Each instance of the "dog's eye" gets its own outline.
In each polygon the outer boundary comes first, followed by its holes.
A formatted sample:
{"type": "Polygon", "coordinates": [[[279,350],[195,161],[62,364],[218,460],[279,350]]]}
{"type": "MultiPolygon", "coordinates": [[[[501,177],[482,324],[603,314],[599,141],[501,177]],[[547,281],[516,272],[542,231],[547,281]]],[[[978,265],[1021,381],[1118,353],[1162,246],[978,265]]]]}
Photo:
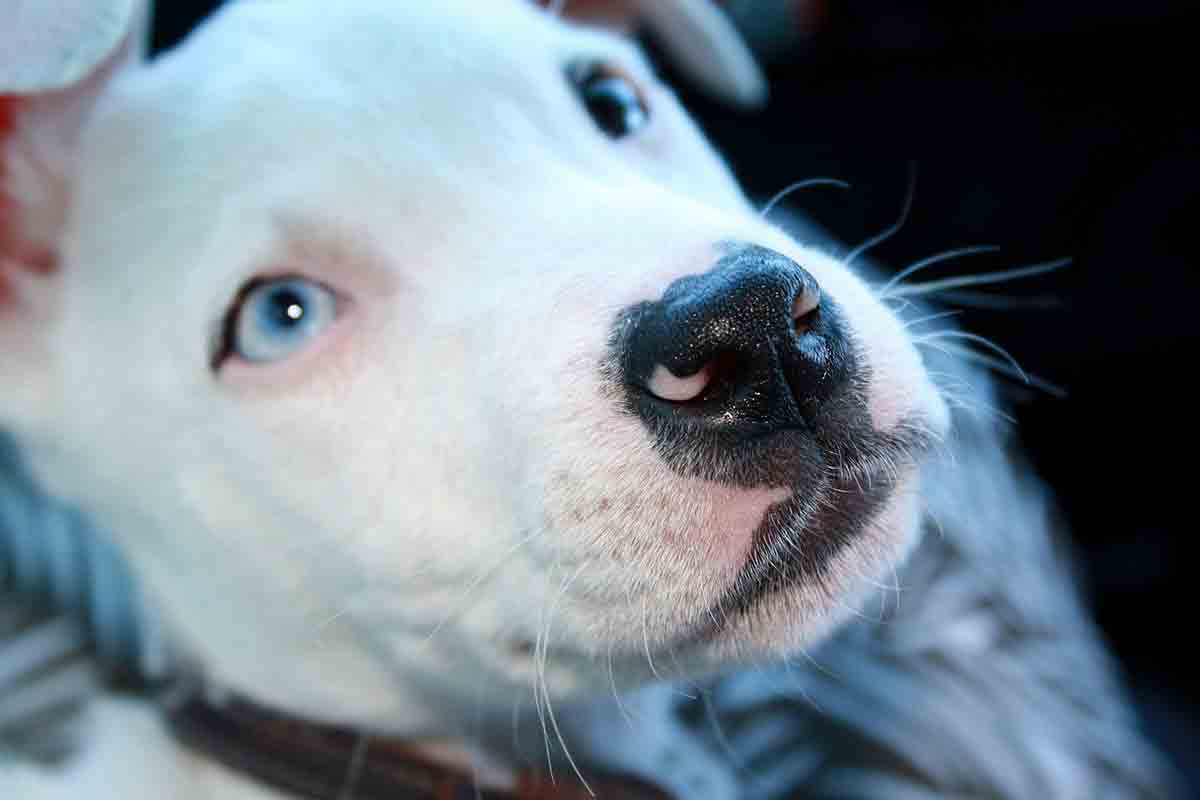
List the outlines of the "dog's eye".
{"type": "Polygon", "coordinates": [[[621,138],[638,132],[648,124],[650,117],[649,109],[636,83],[617,68],[602,63],[587,62],[573,64],[568,71],[569,77],[589,113],[600,129],[613,138],[621,138]]]}
{"type": "Polygon", "coordinates": [[[226,323],[226,341],[223,350],[226,357],[235,356],[252,363],[267,363],[283,360],[301,349],[333,323],[337,316],[338,297],[333,291],[319,284],[300,278],[284,278],[253,283],[244,291],[226,323]]]}

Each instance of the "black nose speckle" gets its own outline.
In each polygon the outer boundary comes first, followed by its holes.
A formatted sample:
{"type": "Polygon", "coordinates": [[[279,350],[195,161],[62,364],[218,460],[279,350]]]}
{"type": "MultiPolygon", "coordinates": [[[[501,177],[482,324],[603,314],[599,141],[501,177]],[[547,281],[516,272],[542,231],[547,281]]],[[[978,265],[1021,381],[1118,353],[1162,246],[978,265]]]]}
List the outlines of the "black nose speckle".
{"type": "Polygon", "coordinates": [[[736,441],[755,439],[778,431],[812,431],[820,425],[823,413],[848,388],[854,369],[852,350],[835,299],[823,293],[815,278],[795,261],[775,251],[756,245],[729,245],[710,271],[675,280],[658,301],[643,303],[628,310],[620,322],[616,346],[621,376],[636,411],[659,432],[669,430],[682,446],[692,430],[702,429],[736,441]]]}

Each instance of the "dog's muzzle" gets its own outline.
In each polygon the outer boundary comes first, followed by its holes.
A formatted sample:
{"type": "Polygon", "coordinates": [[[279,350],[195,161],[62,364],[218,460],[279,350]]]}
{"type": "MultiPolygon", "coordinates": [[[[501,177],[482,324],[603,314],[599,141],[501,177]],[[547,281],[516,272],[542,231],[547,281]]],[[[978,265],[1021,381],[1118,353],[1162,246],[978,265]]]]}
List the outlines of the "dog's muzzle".
{"type": "MultiPolygon", "coordinates": [[[[868,403],[873,378],[849,317],[806,269],[781,253],[754,244],[724,244],[711,270],[674,280],[657,300],[638,303],[619,313],[615,321],[606,372],[624,410],[642,421],[664,466],[682,477],[704,479],[727,487],[787,489],[785,498],[769,506],[754,529],[745,534],[751,546],[738,575],[712,610],[748,610],[766,595],[818,580],[834,558],[861,535],[894,494],[902,466],[913,462],[928,445],[927,427],[917,415],[885,431],[876,430],[868,403]]],[[[739,536],[739,531],[696,531],[697,536],[739,536]]]]}

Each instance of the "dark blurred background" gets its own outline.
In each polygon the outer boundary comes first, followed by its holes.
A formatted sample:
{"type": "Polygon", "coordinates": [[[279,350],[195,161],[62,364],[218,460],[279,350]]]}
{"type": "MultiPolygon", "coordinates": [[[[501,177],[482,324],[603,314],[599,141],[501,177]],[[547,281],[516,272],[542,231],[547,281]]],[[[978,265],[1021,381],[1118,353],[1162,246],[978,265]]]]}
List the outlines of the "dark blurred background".
{"type": "MultiPolygon", "coordinates": [[[[1012,385],[1016,422],[1033,460],[1058,496],[1080,548],[1093,606],[1123,665],[1149,728],[1200,789],[1200,683],[1192,640],[1200,605],[1196,600],[1197,430],[1194,378],[1200,335],[1200,129],[1194,66],[1200,23],[1200,3],[1063,0],[1057,3],[948,1],[895,4],[879,0],[734,0],[730,10],[762,48],[772,86],[772,102],[762,113],[736,113],[683,90],[684,96],[752,194],[766,197],[798,179],[822,176],[850,181],[853,190],[814,189],[792,196],[787,207],[808,213],[844,242],[863,241],[895,222],[909,189],[910,163],[917,176],[912,212],[902,230],[872,252],[892,270],[939,251],[966,245],[999,245],[1003,251],[945,265],[929,277],[993,270],[1071,255],[1075,264],[1066,271],[990,290],[1011,300],[1004,309],[967,309],[961,324],[1008,349],[1028,371],[1068,390],[1066,399],[1012,385]]],[[[159,49],[175,41],[215,5],[217,0],[160,1],[154,41],[159,49]]]]}

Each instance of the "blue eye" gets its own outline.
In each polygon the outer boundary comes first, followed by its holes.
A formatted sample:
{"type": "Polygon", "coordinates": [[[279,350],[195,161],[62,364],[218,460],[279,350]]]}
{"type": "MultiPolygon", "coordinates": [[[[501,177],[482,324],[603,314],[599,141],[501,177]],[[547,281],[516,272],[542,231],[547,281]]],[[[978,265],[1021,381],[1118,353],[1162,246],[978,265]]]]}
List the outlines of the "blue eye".
{"type": "Polygon", "coordinates": [[[264,282],[250,289],[236,308],[228,324],[227,352],[253,363],[266,363],[280,361],[301,350],[335,321],[338,302],[336,294],[322,285],[300,278],[287,278],[264,282]]]}

